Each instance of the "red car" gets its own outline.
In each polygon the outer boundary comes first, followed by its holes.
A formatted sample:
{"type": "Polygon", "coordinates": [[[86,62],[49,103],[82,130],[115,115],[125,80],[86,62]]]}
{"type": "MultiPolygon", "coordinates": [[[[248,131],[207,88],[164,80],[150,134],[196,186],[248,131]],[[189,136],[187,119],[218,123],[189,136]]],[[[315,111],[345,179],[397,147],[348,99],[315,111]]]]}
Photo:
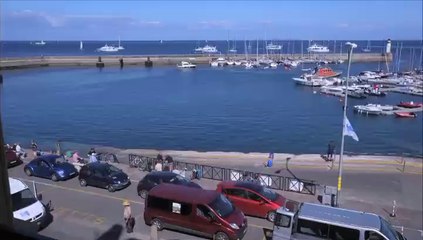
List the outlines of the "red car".
{"type": "Polygon", "coordinates": [[[273,222],[275,218],[275,213],[277,209],[284,205],[286,198],[275,192],[274,192],[267,188],[258,184],[250,182],[234,181],[225,181],[218,184],[216,191],[221,192],[230,199],[233,204],[247,215],[259,217],[266,218],[270,221],[273,222]]]}
{"type": "Polygon", "coordinates": [[[22,163],[22,161],[17,155],[15,151],[11,149],[5,149],[5,153],[7,164],[8,167],[12,167],[18,165],[22,163]]]}

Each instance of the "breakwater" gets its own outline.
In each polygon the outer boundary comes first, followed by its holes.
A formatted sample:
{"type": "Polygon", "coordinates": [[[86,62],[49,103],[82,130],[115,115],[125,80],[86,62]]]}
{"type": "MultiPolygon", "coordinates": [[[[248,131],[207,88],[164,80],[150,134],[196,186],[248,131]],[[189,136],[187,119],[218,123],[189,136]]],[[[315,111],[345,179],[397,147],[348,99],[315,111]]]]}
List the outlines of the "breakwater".
{"type": "MultiPolygon", "coordinates": [[[[140,65],[144,66],[146,62],[149,58],[154,65],[175,65],[183,61],[188,61],[197,64],[207,64],[214,59],[221,57],[225,57],[234,60],[238,60],[247,59],[244,54],[221,55],[217,54],[211,55],[187,54],[182,55],[131,55],[95,56],[52,56],[30,57],[4,58],[0,58],[0,70],[30,68],[34,67],[63,66],[98,66],[97,63],[101,62],[103,66],[118,66],[122,64],[122,60],[124,65],[140,65]]],[[[337,54],[268,54],[270,55],[262,54],[250,56],[251,59],[266,57],[276,60],[289,58],[290,59],[298,59],[320,61],[328,61],[347,60],[348,56],[347,54],[337,54]]],[[[354,62],[388,62],[392,61],[392,54],[368,53],[358,53],[353,55],[352,60],[354,62]]]]}

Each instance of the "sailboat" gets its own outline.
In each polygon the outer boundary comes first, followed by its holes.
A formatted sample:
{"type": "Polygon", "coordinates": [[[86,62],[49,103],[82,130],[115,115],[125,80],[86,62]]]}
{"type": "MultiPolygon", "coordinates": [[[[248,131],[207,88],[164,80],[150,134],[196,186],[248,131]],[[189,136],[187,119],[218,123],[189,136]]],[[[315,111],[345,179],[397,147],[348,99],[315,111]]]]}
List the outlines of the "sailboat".
{"type": "Polygon", "coordinates": [[[80,50],[83,50],[83,43],[84,42],[80,41],[80,50]]]}
{"type": "Polygon", "coordinates": [[[115,48],[118,50],[123,50],[126,49],[122,46],[121,45],[121,41],[119,36],[118,47],[115,48]]]}
{"type": "Polygon", "coordinates": [[[46,41],[45,43],[42,39],[40,42],[36,42],[33,44],[37,45],[41,45],[42,46],[46,44],[46,41]]]}
{"type": "Polygon", "coordinates": [[[361,50],[364,52],[371,52],[370,43],[370,41],[367,42],[367,47],[364,49],[361,50]]]}
{"type": "Polygon", "coordinates": [[[234,39],[233,43],[233,47],[228,51],[232,53],[237,53],[236,45],[236,41],[234,39]]]}

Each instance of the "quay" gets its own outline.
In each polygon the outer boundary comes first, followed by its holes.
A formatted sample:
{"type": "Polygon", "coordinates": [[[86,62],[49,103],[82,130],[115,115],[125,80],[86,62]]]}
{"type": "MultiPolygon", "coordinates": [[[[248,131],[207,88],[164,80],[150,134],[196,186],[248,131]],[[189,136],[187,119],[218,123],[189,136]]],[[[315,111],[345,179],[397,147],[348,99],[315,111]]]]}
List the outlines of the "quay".
{"type": "MultiPolygon", "coordinates": [[[[84,66],[88,67],[92,66],[95,67],[99,62],[103,66],[113,66],[132,65],[137,65],[144,66],[149,60],[156,65],[175,65],[183,61],[187,61],[196,64],[208,64],[213,60],[219,57],[229,58],[233,60],[243,60],[247,57],[243,54],[229,54],[225,55],[221,54],[208,55],[200,54],[187,54],[183,55],[121,55],[79,56],[50,56],[30,57],[0,58],[0,70],[15,69],[19,69],[39,67],[84,66]]],[[[349,55],[345,54],[333,53],[331,54],[259,54],[259,58],[267,57],[274,60],[288,59],[303,60],[307,62],[333,61],[342,60],[346,61],[349,55]]],[[[353,55],[352,62],[388,62],[392,61],[392,53],[387,53],[383,54],[379,53],[358,53],[353,55]]],[[[252,55],[249,60],[255,59],[258,55],[252,55]]]]}

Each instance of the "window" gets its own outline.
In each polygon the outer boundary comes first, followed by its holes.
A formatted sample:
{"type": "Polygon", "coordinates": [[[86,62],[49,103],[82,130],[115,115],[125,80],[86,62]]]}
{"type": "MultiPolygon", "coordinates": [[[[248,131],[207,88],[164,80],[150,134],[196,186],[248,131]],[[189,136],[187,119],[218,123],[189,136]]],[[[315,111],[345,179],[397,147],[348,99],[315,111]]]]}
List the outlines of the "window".
{"type": "Polygon", "coordinates": [[[365,240],[385,240],[385,238],[378,233],[373,231],[366,231],[365,234],[365,240]]]}
{"type": "Polygon", "coordinates": [[[229,195],[237,197],[246,198],[246,191],[242,189],[224,189],[223,192],[229,195]]]}
{"type": "Polygon", "coordinates": [[[13,212],[23,208],[27,207],[31,205],[37,201],[31,191],[27,188],[19,192],[17,192],[11,195],[11,198],[13,212]]]}
{"type": "Polygon", "coordinates": [[[261,201],[262,199],[260,196],[250,191],[247,191],[248,200],[249,199],[256,201],[261,201]]]}
{"type": "Polygon", "coordinates": [[[147,203],[148,207],[159,209],[166,211],[171,211],[171,206],[170,201],[166,200],[166,199],[150,196],[148,197],[148,201],[147,203]]]}
{"type": "Polygon", "coordinates": [[[352,229],[344,227],[336,226],[332,225],[330,226],[329,235],[329,239],[338,240],[352,240],[359,239],[360,237],[360,231],[356,229],[352,229]]]}
{"type": "Polygon", "coordinates": [[[172,202],[172,212],[177,214],[186,215],[190,215],[192,211],[192,205],[190,204],[184,203],[172,202]]]}
{"type": "Polygon", "coordinates": [[[214,201],[209,204],[209,205],[219,216],[224,217],[228,216],[230,214],[234,211],[234,208],[232,204],[224,195],[220,194],[219,194],[214,201]]]}
{"type": "Polygon", "coordinates": [[[39,165],[40,163],[41,168],[42,167],[48,168],[50,166],[44,161],[40,160],[39,165]]]}
{"type": "Polygon", "coordinates": [[[200,217],[205,219],[209,219],[210,217],[210,209],[203,205],[198,205],[196,211],[196,215],[200,217]]]}
{"type": "Polygon", "coordinates": [[[298,232],[301,233],[318,237],[328,237],[328,225],[323,223],[316,222],[302,219],[298,219],[298,232]]]}
{"type": "Polygon", "coordinates": [[[285,227],[287,228],[290,227],[291,219],[291,217],[289,216],[277,213],[275,219],[275,223],[274,223],[276,226],[285,227]]]}
{"type": "Polygon", "coordinates": [[[98,169],[93,169],[93,172],[94,176],[99,177],[103,177],[103,172],[98,169]]]}

